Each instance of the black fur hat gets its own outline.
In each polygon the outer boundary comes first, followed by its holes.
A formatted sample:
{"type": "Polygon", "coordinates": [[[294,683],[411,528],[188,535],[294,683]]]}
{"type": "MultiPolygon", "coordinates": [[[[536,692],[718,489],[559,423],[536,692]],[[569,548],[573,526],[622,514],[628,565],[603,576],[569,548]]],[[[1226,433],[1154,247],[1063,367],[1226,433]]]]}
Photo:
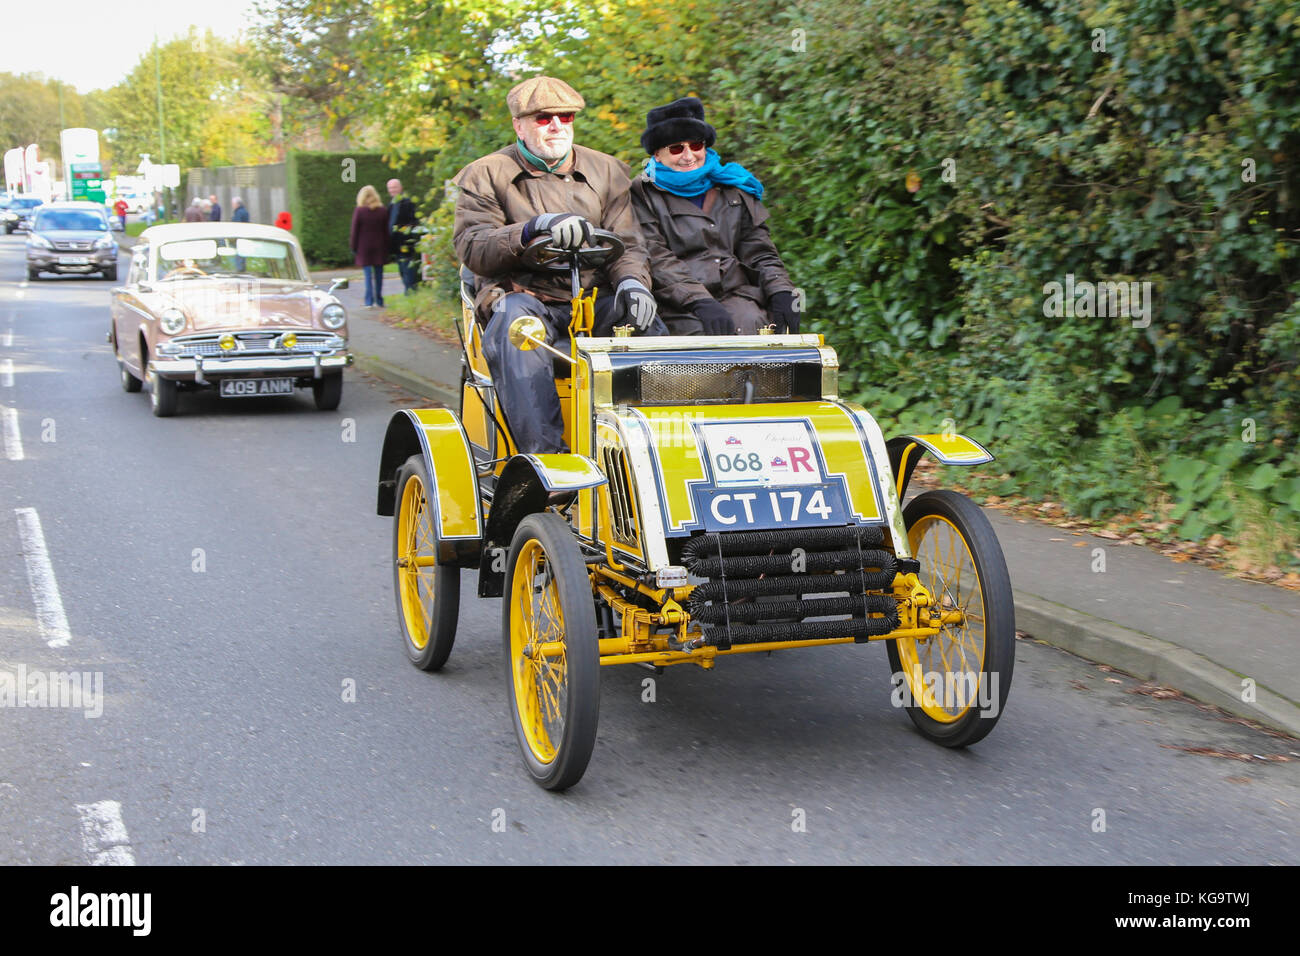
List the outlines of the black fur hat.
{"type": "Polygon", "coordinates": [[[646,128],[641,137],[641,143],[646,152],[651,155],[665,146],[680,142],[703,140],[709,148],[716,142],[716,130],[704,121],[704,109],[701,101],[695,97],[684,97],[664,106],[651,109],[647,115],[646,128]]]}

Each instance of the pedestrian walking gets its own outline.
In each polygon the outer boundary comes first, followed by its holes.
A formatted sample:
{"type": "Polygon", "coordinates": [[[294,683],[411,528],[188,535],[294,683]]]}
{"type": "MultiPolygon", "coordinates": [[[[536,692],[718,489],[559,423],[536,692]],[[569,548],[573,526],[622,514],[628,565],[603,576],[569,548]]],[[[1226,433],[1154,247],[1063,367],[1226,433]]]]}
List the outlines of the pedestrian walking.
{"type": "Polygon", "coordinates": [[[243,202],[241,197],[236,196],[232,198],[232,213],[231,222],[250,222],[250,217],[248,211],[243,202]]]}
{"type": "Polygon", "coordinates": [[[420,280],[418,257],[415,251],[415,238],[413,231],[417,223],[413,201],[404,195],[401,181],[395,178],[388,181],[387,190],[392,200],[388,210],[390,252],[395,257],[405,294],[410,295],[420,280]]]}
{"type": "Polygon", "coordinates": [[[211,194],[209,198],[210,207],[210,221],[220,221],[222,217],[222,208],[218,202],[218,198],[215,194],[211,194]]]}
{"type": "Polygon", "coordinates": [[[359,190],[351,224],[350,245],[355,264],[365,269],[365,307],[383,307],[382,280],[383,267],[387,259],[388,243],[388,211],[384,206],[375,188],[371,185],[365,185],[359,190]]]}

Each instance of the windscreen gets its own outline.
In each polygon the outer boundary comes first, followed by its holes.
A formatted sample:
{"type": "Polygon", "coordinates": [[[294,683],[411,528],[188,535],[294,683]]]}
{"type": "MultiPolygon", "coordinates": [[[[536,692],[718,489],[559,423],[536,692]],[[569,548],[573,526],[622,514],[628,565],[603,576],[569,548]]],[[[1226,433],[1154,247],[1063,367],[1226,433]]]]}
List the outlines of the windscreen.
{"type": "Polygon", "coordinates": [[[78,210],[44,210],[37,213],[34,229],[38,232],[49,231],[106,231],[110,228],[105,218],[93,212],[78,210]]]}
{"type": "Polygon", "coordinates": [[[163,244],[159,249],[155,279],[162,280],[190,277],[233,276],[290,281],[307,281],[291,244],[270,239],[232,237],[183,240],[163,244]]]}

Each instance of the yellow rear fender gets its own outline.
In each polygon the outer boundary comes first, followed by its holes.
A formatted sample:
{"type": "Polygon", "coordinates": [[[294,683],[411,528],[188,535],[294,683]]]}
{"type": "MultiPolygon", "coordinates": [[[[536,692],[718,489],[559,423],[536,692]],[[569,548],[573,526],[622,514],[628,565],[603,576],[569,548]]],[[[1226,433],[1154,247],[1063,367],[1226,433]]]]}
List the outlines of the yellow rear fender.
{"type": "Polygon", "coordinates": [[[902,500],[907,486],[918,462],[927,452],[942,464],[967,466],[986,463],[994,460],[994,456],[981,444],[963,435],[952,433],[896,436],[886,443],[892,471],[895,477],[898,499],[902,500]]]}
{"type": "Polygon", "coordinates": [[[407,409],[394,414],[387,429],[381,454],[377,509],[378,514],[392,516],[396,507],[396,472],[412,455],[422,455],[433,486],[432,496],[436,505],[435,536],[444,559],[460,564],[476,565],[484,531],[484,525],[473,458],[467,437],[455,413],[447,409],[407,409]]]}

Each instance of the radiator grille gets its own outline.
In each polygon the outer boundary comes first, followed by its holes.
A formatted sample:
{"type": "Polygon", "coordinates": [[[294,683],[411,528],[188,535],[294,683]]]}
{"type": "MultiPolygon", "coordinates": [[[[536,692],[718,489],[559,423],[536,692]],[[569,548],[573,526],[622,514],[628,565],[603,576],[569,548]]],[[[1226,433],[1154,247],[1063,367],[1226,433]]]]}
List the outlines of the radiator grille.
{"type": "Polygon", "coordinates": [[[794,369],[790,363],[680,363],[650,362],[640,366],[640,397],[643,402],[659,404],[678,404],[712,402],[762,401],[787,401],[794,398],[794,369]]]}

